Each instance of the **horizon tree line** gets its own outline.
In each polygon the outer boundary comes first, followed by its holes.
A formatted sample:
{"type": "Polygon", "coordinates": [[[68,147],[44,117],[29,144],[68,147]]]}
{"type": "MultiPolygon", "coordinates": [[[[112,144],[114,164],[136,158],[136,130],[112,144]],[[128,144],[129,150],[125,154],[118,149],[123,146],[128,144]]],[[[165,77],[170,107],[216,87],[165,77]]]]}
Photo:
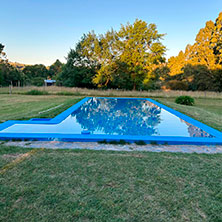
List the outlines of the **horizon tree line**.
{"type": "Polygon", "coordinates": [[[43,84],[43,80],[49,77],[57,80],[57,84],[61,86],[74,87],[99,88],[105,89],[110,88],[133,90],[153,90],[158,89],[189,90],[203,90],[222,91],[222,11],[215,21],[207,21],[205,27],[199,30],[193,45],[188,44],[184,51],[180,51],[178,55],[170,57],[167,62],[165,57],[166,47],[162,42],[164,35],[159,33],[155,24],[149,24],[137,18],[133,24],[122,25],[118,31],[112,29],[103,34],[97,34],[93,31],[83,35],[79,42],[76,44],[75,48],[70,50],[68,54],[66,63],[64,65],[58,60],[48,68],[41,64],[26,66],[21,70],[17,69],[8,63],[6,55],[4,52],[4,46],[0,43],[0,85],[5,86],[9,84],[14,84],[19,81],[23,84],[29,84],[39,86],[43,84]]]}

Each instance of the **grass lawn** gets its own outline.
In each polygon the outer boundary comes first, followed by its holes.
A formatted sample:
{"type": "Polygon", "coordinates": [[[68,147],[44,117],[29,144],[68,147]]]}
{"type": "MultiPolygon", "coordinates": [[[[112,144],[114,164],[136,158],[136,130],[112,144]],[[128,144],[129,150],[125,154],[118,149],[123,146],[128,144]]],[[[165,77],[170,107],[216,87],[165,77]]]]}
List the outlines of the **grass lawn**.
{"type": "Polygon", "coordinates": [[[10,120],[18,119],[20,120],[34,118],[51,118],[57,115],[80,100],[82,97],[59,96],[53,95],[31,96],[33,95],[21,95],[15,94],[11,95],[7,94],[1,94],[0,97],[0,122],[5,122],[3,121],[10,120]],[[61,105],[59,108],[40,114],[38,113],[49,109],[57,106],[61,105]]]}
{"type": "MultiPolygon", "coordinates": [[[[0,175],[0,221],[125,221],[221,221],[222,217],[222,155],[175,154],[171,153],[120,152],[77,150],[41,150],[17,164],[0,175]]],[[[1,160],[26,152],[30,152],[30,150],[13,147],[7,148],[2,145],[0,149],[1,160]]]]}
{"type": "MultiPolygon", "coordinates": [[[[217,222],[222,221],[222,154],[210,155],[200,154],[134,152],[115,152],[107,151],[26,149],[15,147],[6,147],[0,141],[0,221],[96,221],[213,221],[217,222]]],[[[50,118],[55,116],[80,100],[80,97],[51,95],[43,96],[14,95],[0,94],[0,121],[12,119],[27,119],[35,117],[46,117],[50,118]],[[42,114],[40,112],[56,106],[63,104],[61,107],[42,114]]],[[[196,98],[196,106],[188,107],[174,104],[174,98],[166,98],[154,97],[159,101],[222,131],[222,99],[196,98]]]]}

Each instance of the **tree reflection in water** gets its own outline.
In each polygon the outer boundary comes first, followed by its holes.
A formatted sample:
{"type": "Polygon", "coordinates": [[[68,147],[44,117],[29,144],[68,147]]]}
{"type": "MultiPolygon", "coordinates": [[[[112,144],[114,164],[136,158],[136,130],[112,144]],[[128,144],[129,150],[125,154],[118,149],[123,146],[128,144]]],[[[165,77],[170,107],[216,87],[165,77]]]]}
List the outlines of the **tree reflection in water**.
{"type": "Polygon", "coordinates": [[[122,99],[107,99],[91,98],[72,114],[73,117],[76,117],[77,122],[85,129],[89,130],[92,133],[96,131],[107,134],[130,135],[142,135],[146,136],[157,135],[157,131],[156,127],[160,122],[160,118],[161,108],[146,100],[122,99]]]}
{"type": "Polygon", "coordinates": [[[188,126],[188,130],[190,137],[205,137],[211,138],[215,137],[213,136],[212,135],[197,127],[181,119],[181,122],[183,122],[188,126]]]}

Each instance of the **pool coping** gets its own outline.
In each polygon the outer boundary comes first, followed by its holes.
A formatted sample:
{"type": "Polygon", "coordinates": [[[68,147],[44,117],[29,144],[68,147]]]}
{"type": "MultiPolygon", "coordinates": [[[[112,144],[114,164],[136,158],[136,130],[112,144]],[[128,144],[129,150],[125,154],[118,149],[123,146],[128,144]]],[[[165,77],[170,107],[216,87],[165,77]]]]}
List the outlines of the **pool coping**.
{"type": "Polygon", "coordinates": [[[137,141],[143,141],[147,143],[170,144],[176,145],[177,144],[182,144],[205,145],[218,145],[222,144],[222,134],[221,132],[198,121],[169,107],[162,104],[152,99],[148,98],[137,98],[115,97],[86,97],[66,110],[55,117],[51,119],[43,119],[37,118],[24,121],[25,120],[9,120],[4,123],[0,124],[0,131],[9,127],[15,124],[58,124],[66,118],[73,112],[79,108],[83,103],[87,102],[90,98],[113,99],[133,99],[146,100],[164,109],[174,115],[195,126],[200,128],[215,137],[214,138],[200,137],[189,137],[167,136],[143,136],[121,135],[116,135],[94,134],[67,134],[51,133],[47,134],[39,133],[0,133],[0,140],[31,140],[48,141],[57,140],[67,142],[96,142],[105,140],[109,142],[115,140],[124,140],[131,143],[137,141]]]}

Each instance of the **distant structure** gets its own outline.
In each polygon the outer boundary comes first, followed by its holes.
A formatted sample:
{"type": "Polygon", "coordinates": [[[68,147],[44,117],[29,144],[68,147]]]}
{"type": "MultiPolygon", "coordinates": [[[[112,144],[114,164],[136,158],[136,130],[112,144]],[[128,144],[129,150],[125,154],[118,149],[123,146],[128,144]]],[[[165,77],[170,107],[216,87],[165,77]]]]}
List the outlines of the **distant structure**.
{"type": "Polygon", "coordinates": [[[55,85],[56,81],[57,80],[46,79],[48,80],[44,80],[45,86],[51,86],[55,85]]]}

